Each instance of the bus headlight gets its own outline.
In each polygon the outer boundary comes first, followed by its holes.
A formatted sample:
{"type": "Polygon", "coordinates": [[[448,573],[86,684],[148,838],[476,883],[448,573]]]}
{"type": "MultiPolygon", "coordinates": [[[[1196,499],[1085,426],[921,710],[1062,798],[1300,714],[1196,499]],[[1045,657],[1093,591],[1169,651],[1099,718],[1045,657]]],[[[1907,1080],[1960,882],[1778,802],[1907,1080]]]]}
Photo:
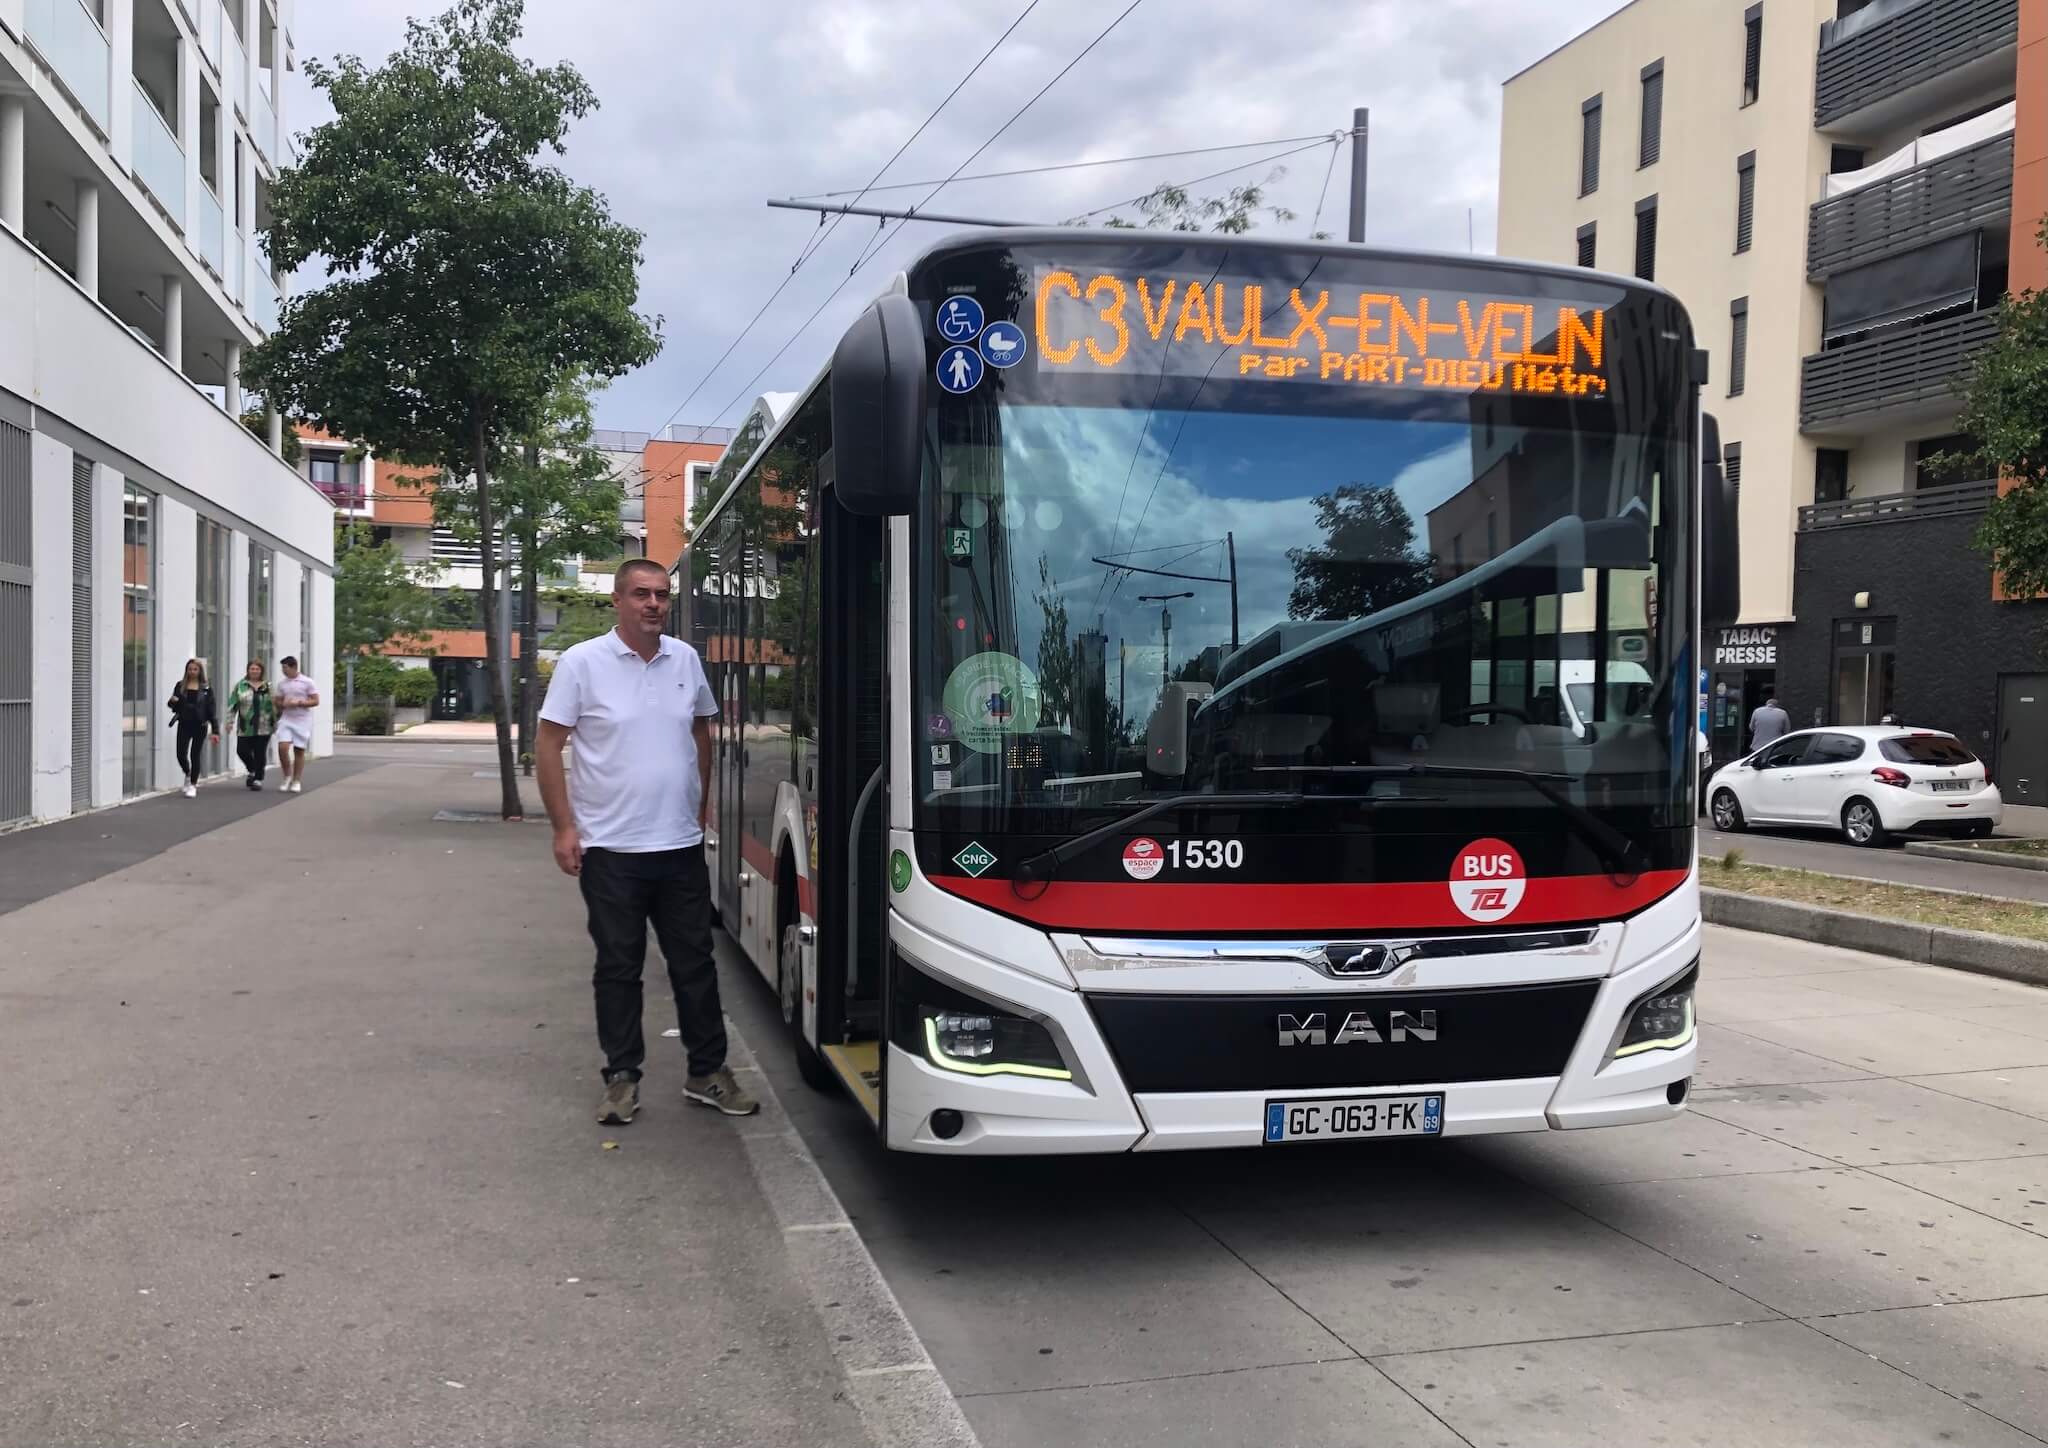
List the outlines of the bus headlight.
{"type": "Polygon", "coordinates": [[[1625,1016],[1621,1030],[1609,1054],[1610,1062],[1656,1050],[1678,1050],[1695,1040],[1696,1026],[1694,999],[1699,964],[1696,959],[1681,975],[1635,1001],[1625,1016]]]}
{"type": "Polygon", "coordinates": [[[935,980],[897,956],[892,991],[896,1004],[895,1043],[942,1070],[978,1077],[1009,1075],[1070,1082],[1074,1078],[1051,1032],[1039,1021],[974,997],[959,988],[935,980]]]}

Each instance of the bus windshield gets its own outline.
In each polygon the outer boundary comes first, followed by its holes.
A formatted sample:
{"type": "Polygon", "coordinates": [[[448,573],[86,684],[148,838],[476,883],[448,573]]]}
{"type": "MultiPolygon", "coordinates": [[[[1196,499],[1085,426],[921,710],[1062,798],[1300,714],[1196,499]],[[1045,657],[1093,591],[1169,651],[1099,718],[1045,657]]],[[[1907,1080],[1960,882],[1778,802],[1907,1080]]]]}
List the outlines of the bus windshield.
{"type": "Polygon", "coordinates": [[[1668,829],[1685,824],[1694,736],[1688,654],[1692,430],[1685,321],[1670,299],[1604,278],[1454,261],[1395,259],[1161,237],[1071,248],[973,247],[927,262],[911,283],[936,329],[923,501],[915,525],[916,780],[920,824],[979,834],[1045,834],[1100,825],[1167,793],[1274,789],[1506,811],[1545,809],[1544,796],[1505,779],[1385,770],[1399,764],[1487,766],[1549,775],[1578,802],[1612,810],[1621,828],[1668,829]]]}

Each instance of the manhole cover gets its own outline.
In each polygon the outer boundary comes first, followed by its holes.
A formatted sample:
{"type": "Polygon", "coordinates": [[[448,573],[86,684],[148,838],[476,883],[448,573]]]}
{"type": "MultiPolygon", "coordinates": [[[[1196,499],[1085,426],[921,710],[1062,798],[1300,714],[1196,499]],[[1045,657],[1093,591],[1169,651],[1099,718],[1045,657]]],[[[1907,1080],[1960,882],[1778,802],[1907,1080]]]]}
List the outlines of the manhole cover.
{"type": "MultiPolygon", "coordinates": [[[[432,818],[436,822],[473,823],[497,823],[504,822],[499,812],[482,810],[444,808],[436,812],[432,818]]],[[[545,822],[544,816],[526,816],[523,822],[545,822]]]]}

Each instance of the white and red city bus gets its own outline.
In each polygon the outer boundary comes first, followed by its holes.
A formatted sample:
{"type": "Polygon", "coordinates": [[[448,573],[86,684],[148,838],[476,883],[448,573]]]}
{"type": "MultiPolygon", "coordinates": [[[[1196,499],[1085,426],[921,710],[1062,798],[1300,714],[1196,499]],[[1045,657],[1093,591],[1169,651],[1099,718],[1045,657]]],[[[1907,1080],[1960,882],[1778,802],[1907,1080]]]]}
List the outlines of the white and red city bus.
{"type": "Polygon", "coordinates": [[[829,366],[798,396],[762,400],[714,478],[677,577],[678,626],[701,650],[721,698],[710,858],[722,923],[778,993],[804,1078],[852,1092],[891,1149],[979,1154],[1110,1151],[1582,1127],[1654,1120],[1682,1111],[1696,1056],[1692,995],[1701,947],[1695,827],[1698,636],[1702,586],[1732,609],[1731,551],[1702,585],[1702,534],[1733,534],[1688,318],[1673,296],[1635,280],[1567,268],[1210,235],[1004,230],[948,240],[927,252],[844,335],[829,366]]]}

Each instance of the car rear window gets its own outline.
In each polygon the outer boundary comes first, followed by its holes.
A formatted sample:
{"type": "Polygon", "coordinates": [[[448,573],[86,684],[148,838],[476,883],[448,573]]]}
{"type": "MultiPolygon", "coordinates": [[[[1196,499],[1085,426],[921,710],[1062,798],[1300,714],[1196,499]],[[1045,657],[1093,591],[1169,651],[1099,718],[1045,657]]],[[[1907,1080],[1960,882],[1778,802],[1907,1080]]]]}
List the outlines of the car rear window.
{"type": "Polygon", "coordinates": [[[1881,751],[1885,758],[1896,763],[1912,763],[1940,766],[1958,766],[1976,762],[1975,756],[1954,737],[1927,735],[1885,738],[1881,743],[1881,751]]]}

